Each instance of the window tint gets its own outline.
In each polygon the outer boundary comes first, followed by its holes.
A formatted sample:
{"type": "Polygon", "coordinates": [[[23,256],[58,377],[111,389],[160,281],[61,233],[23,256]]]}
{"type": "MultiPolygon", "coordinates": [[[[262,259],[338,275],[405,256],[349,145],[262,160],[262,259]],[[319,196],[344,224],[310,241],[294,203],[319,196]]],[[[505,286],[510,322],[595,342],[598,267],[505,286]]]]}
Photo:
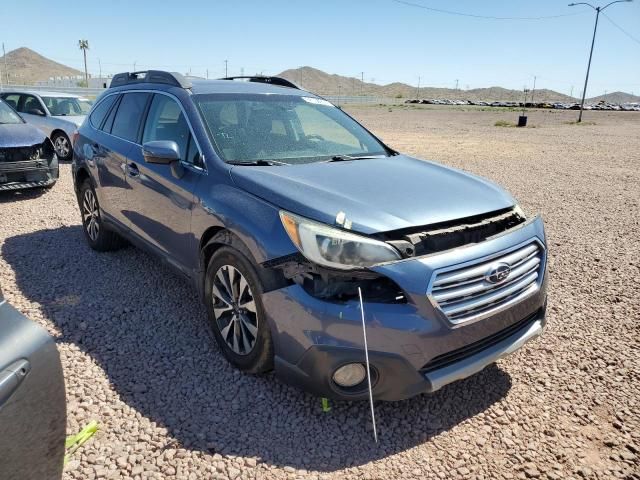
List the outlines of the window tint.
{"type": "Polygon", "coordinates": [[[143,143],[151,141],[168,140],[175,141],[179,148],[180,155],[183,160],[188,160],[187,154],[190,132],[185,116],[177,102],[168,96],[160,94],[156,94],[153,99],[148,114],[143,136],[143,143]]]}
{"type": "Polygon", "coordinates": [[[3,99],[15,110],[17,111],[17,109],[19,101],[19,94],[5,94],[4,96],[3,94],[3,99]]]}
{"type": "Polygon", "coordinates": [[[108,112],[111,107],[115,101],[118,95],[108,95],[104,100],[99,103],[93,111],[90,116],[90,121],[92,125],[96,128],[100,128],[100,127],[108,112]]]}
{"type": "Polygon", "coordinates": [[[23,103],[19,111],[27,114],[31,113],[35,114],[35,110],[44,113],[43,108],[39,100],[35,96],[29,95],[23,95],[23,103]]]}
{"type": "Polygon", "coordinates": [[[101,130],[107,132],[111,132],[115,116],[119,106],[120,101],[123,97],[120,95],[113,95],[117,97],[113,107],[109,113],[105,121],[101,130]]]}
{"type": "Polygon", "coordinates": [[[134,93],[126,93],[123,97],[116,113],[111,132],[114,135],[125,139],[137,143],[139,130],[142,116],[144,112],[150,93],[136,92],[134,93]]]}

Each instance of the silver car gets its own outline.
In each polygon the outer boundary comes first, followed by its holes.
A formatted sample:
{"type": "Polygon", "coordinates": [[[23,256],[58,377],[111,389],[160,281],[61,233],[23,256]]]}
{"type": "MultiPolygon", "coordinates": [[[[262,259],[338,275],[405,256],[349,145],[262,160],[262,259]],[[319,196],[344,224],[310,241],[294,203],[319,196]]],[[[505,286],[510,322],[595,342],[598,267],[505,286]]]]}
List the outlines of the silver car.
{"type": "Polygon", "coordinates": [[[91,108],[92,103],[89,99],[76,95],[65,93],[41,91],[13,90],[6,90],[0,93],[0,97],[20,113],[26,122],[34,125],[43,131],[52,141],[57,155],[60,160],[71,160],[73,151],[71,140],[74,132],[82,123],[86,115],[91,108]]]}

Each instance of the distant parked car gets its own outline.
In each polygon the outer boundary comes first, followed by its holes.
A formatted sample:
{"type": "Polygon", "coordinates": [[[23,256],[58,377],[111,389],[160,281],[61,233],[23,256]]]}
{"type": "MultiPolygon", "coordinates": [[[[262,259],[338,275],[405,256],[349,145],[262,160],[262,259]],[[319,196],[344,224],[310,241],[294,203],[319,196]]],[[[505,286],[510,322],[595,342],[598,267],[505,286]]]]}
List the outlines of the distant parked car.
{"type": "Polygon", "coordinates": [[[0,98],[0,191],[42,187],[49,188],[53,186],[57,180],[59,175],[58,163],[51,140],[40,130],[34,126],[26,123],[17,112],[0,98]]]}
{"type": "Polygon", "coordinates": [[[14,90],[0,92],[0,97],[20,113],[27,122],[36,126],[46,133],[53,143],[57,156],[62,160],[71,160],[73,153],[71,139],[75,130],[81,125],[92,106],[92,102],[88,99],[73,94],[55,92],[14,90]]]}

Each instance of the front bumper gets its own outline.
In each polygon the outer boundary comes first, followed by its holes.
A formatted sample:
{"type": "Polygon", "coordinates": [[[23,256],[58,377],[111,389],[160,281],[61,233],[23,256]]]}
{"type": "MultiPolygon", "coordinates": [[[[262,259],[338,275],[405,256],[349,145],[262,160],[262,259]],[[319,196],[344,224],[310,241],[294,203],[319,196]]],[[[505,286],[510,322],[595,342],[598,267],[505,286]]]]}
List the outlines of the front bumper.
{"type": "Polygon", "coordinates": [[[13,162],[0,162],[0,191],[47,187],[55,184],[59,176],[59,169],[57,156],[52,159],[41,158],[36,160],[29,160],[13,162]]]}
{"type": "MultiPolygon", "coordinates": [[[[525,319],[519,327],[506,336],[495,335],[481,340],[485,347],[432,370],[416,369],[403,356],[377,351],[369,351],[369,359],[374,373],[372,379],[374,397],[379,400],[394,401],[402,400],[423,393],[433,393],[446,385],[473,375],[479,372],[489,365],[521,348],[525,343],[537,337],[542,333],[545,323],[545,307],[533,315],[525,319]]],[[[347,393],[336,386],[331,379],[331,373],[341,366],[352,362],[363,362],[365,357],[364,349],[324,345],[314,345],[307,350],[297,365],[290,364],[280,357],[276,357],[275,368],[277,375],[285,382],[304,389],[318,396],[341,400],[363,400],[369,397],[366,388],[353,393],[347,393]]]]}
{"type": "MultiPolygon", "coordinates": [[[[488,365],[520,348],[526,342],[540,335],[545,323],[546,299],[546,251],[542,268],[545,273],[536,292],[504,310],[498,311],[481,320],[462,325],[449,322],[432,303],[427,294],[429,282],[435,272],[449,266],[463,264],[509,249],[526,242],[535,241],[544,246],[544,228],[540,219],[534,219],[514,230],[481,243],[429,256],[397,262],[374,268],[377,272],[390,278],[402,288],[408,299],[407,303],[397,304],[365,303],[370,363],[373,370],[373,397],[383,400],[400,400],[425,392],[433,392],[445,385],[478,372],[488,365]]],[[[366,387],[346,392],[330,380],[335,369],[347,363],[364,361],[362,326],[358,302],[332,303],[312,297],[297,284],[286,288],[265,293],[263,301],[274,335],[276,372],[282,380],[324,397],[348,400],[366,399],[368,394],[366,387]]]]}

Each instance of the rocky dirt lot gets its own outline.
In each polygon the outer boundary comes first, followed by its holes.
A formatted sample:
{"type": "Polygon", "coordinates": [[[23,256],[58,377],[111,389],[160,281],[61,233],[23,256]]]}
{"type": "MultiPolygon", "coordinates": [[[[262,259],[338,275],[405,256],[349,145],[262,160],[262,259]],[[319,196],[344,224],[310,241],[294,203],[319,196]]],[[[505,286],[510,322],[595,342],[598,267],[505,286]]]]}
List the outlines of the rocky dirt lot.
{"type": "Polygon", "coordinates": [[[68,400],[68,433],[75,433],[93,418],[101,424],[100,432],[74,455],[65,470],[65,479],[353,478],[374,479],[419,478],[468,479],[552,478],[640,479],[640,114],[617,112],[587,112],[585,117],[596,125],[570,125],[577,112],[531,112],[527,129],[495,127],[496,120],[516,121],[518,113],[412,107],[361,107],[347,109],[389,144],[409,154],[440,161],[487,177],[507,187],[529,212],[540,212],[546,220],[550,254],[548,327],[543,337],[475,376],[433,394],[397,403],[377,403],[380,443],[373,444],[367,403],[333,403],[331,412],[323,414],[319,400],[267,377],[241,375],[227,364],[207,334],[204,311],[191,287],[152,258],[133,247],[102,255],[88,249],[83,238],[68,165],[62,165],[60,182],[50,191],[0,195],[0,282],[9,301],[56,337],[65,371],[68,400]]]}

